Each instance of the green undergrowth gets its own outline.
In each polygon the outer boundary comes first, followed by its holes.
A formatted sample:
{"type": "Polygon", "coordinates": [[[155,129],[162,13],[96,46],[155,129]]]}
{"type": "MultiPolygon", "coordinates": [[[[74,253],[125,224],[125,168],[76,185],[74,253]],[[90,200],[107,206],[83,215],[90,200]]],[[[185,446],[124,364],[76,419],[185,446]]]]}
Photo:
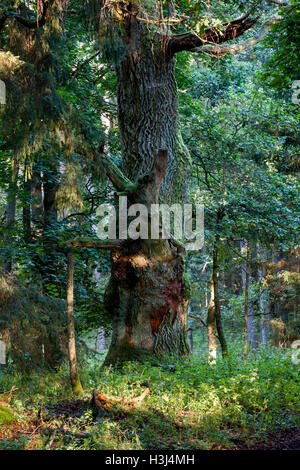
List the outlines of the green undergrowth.
{"type": "Polygon", "coordinates": [[[11,406],[18,414],[18,420],[29,420],[28,415],[33,416],[37,425],[41,424],[38,437],[33,443],[20,433],[18,439],[7,436],[0,441],[0,448],[84,449],[188,449],[235,448],[237,444],[250,446],[267,439],[267,433],[277,429],[290,429],[299,426],[300,404],[299,365],[293,364],[290,352],[266,348],[255,352],[244,362],[241,349],[232,350],[230,363],[220,360],[216,366],[208,365],[204,357],[193,357],[188,360],[173,362],[163,362],[154,366],[148,363],[128,363],[121,369],[108,368],[103,371],[98,354],[96,359],[90,357],[86,359],[81,375],[85,393],[78,402],[71,394],[68,379],[68,371],[66,365],[54,374],[23,376],[15,372],[0,372],[0,392],[6,390],[15,385],[18,389],[13,395],[11,406]],[[112,401],[110,407],[96,420],[90,404],[93,388],[110,398],[128,400],[141,394],[149,377],[151,392],[139,406],[129,406],[121,402],[112,401]]]}

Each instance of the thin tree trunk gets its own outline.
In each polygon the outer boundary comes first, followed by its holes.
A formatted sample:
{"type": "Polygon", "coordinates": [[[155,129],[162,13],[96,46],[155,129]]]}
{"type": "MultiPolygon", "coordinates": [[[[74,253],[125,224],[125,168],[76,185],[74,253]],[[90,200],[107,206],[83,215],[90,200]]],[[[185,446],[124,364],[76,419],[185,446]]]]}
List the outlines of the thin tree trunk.
{"type": "Polygon", "coordinates": [[[214,364],[216,361],[217,352],[216,339],[216,327],[218,334],[218,338],[220,342],[222,353],[222,357],[225,358],[228,356],[228,351],[222,323],[221,311],[219,293],[220,260],[219,249],[221,225],[221,222],[224,216],[224,209],[219,207],[216,216],[215,238],[213,248],[213,260],[211,284],[211,292],[208,310],[207,324],[208,328],[209,354],[209,361],[214,364]]]}
{"type": "Polygon", "coordinates": [[[248,354],[248,345],[249,347],[248,338],[248,326],[249,304],[249,293],[250,271],[250,242],[246,241],[241,242],[242,254],[246,253],[246,260],[243,267],[242,271],[242,275],[244,290],[244,352],[246,358],[248,354]]]}
{"type": "MultiPolygon", "coordinates": [[[[260,265],[257,271],[257,280],[260,286],[259,303],[259,311],[261,316],[259,322],[260,336],[261,344],[266,345],[268,341],[268,333],[267,326],[268,322],[267,309],[267,303],[265,294],[262,290],[262,286],[261,285],[264,273],[263,269],[260,265]]],[[[262,259],[262,252],[261,248],[260,243],[256,244],[257,259],[260,260],[262,259]]]]}
{"type": "Polygon", "coordinates": [[[58,163],[56,159],[51,164],[49,163],[47,168],[45,168],[43,178],[43,209],[42,232],[43,253],[43,257],[41,261],[40,272],[41,270],[42,281],[45,292],[53,293],[53,288],[59,289],[59,284],[57,278],[59,270],[58,271],[57,252],[57,231],[56,227],[57,219],[57,210],[55,206],[55,199],[58,186],[58,163]]]}
{"type": "Polygon", "coordinates": [[[190,352],[193,352],[193,332],[192,328],[188,328],[187,331],[188,344],[190,349],[190,352]]]}
{"type": "Polygon", "coordinates": [[[216,332],[216,322],[215,313],[214,290],[214,284],[213,279],[211,279],[210,290],[210,299],[208,309],[207,320],[208,342],[208,360],[210,364],[216,364],[217,353],[216,332]]]}
{"type": "Polygon", "coordinates": [[[31,200],[32,198],[31,211],[32,221],[36,226],[37,231],[41,230],[42,221],[43,215],[43,202],[42,187],[41,174],[37,167],[33,168],[31,183],[31,200]]]}
{"type": "Polygon", "coordinates": [[[11,160],[11,177],[8,189],[7,195],[6,218],[6,229],[4,239],[4,244],[7,247],[8,251],[6,259],[4,266],[5,271],[9,272],[12,270],[13,260],[13,256],[11,252],[11,245],[15,223],[16,211],[16,200],[17,181],[19,166],[16,155],[11,160]]]}
{"type": "Polygon", "coordinates": [[[218,334],[218,338],[220,342],[222,353],[222,357],[225,358],[228,356],[228,351],[227,344],[224,333],[222,322],[220,302],[219,293],[219,282],[220,264],[218,243],[220,238],[217,236],[214,249],[213,260],[213,275],[214,293],[215,315],[216,325],[218,334]]]}
{"type": "Polygon", "coordinates": [[[24,181],[23,186],[24,184],[23,205],[23,235],[25,243],[26,243],[30,242],[31,238],[31,181],[28,176],[27,171],[27,165],[25,165],[24,177],[24,181]]]}
{"type": "Polygon", "coordinates": [[[79,394],[83,392],[83,391],[78,371],[76,352],[75,331],[73,302],[74,304],[74,256],[72,253],[68,253],[67,260],[68,260],[67,271],[67,312],[68,334],[68,354],[69,358],[70,378],[73,394],[79,394]]]}

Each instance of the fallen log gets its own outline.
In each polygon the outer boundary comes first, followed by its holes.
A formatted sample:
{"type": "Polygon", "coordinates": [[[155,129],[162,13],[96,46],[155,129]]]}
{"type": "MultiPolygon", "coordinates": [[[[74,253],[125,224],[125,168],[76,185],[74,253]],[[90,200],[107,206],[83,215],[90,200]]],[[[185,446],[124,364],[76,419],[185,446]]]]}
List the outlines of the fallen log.
{"type": "Polygon", "coordinates": [[[148,378],[145,390],[137,397],[127,400],[122,398],[108,397],[104,394],[99,393],[96,389],[93,390],[92,405],[96,411],[95,416],[97,418],[103,416],[104,412],[112,409],[115,405],[120,404],[127,406],[139,406],[146,396],[150,393],[149,380],[148,378]]]}

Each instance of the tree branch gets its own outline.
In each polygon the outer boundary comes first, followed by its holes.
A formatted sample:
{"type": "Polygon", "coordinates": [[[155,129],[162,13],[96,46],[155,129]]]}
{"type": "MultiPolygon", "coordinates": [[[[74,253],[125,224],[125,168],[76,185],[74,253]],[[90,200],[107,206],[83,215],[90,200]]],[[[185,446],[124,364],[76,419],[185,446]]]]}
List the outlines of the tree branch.
{"type": "Polygon", "coordinates": [[[251,12],[249,12],[241,18],[232,21],[223,25],[224,30],[220,31],[213,29],[209,29],[204,32],[203,35],[199,36],[191,32],[183,34],[171,36],[168,42],[167,49],[167,53],[170,57],[181,51],[190,51],[208,44],[220,44],[234,39],[240,36],[258,22],[259,17],[253,18],[249,18],[251,12]]]}
{"type": "Polygon", "coordinates": [[[138,183],[134,183],[127,178],[118,167],[118,166],[113,163],[111,159],[104,157],[104,143],[101,143],[98,151],[95,152],[96,157],[100,160],[103,166],[108,177],[111,181],[115,188],[121,193],[126,194],[132,193],[136,191],[138,187],[138,183]]]}
{"type": "Polygon", "coordinates": [[[111,251],[117,250],[123,245],[125,241],[123,240],[113,240],[115,239],[109,240],[110,239],[105,240],[94,238],[76,238],[73,240],[69,240],[67,243],[73,247],[84,247],[91,248],[109,250],[113,250],[111,251]]]}
{"type": "Polygon", "coordinates": [[[95,58],[100,55],[100,51],[97,51],[85,60],[82,62],[77,64],[76,68],[73,71],[71,75],[72,77],[76,77],[81,69],[83,69],[85,66],[86,65],[95,58]]]}
{"type": "Polygon", "coordinates": [[[270,27],[278,21],[279,17],[274,17],[267,22],[263,27],[257,36],[247,41],[242,42],[238,44],[217,46],[204,45],[202,47],[191,50],[191,52],[198,52],[212,56],[216,57],[225,55],[229,53],[239,52],[255,45],[264,39],[268,33],[270,27]]]}
{"type": "Polygon", "coordinates": [[[207,329],[207,325],[201,317],[191,314],[187,314],[188,317],[195,319],[198,321],[200,321],[207,329]]]}
{"type": "Polygon", "coordinates": [[[49,5],[49,4],[48,0],[43,0],[42,3],[42,9],[41,14],[39,18],[31,19],[26,18],[17,13],[13,11],[5,11],[0,17],[0,32],[2,28],[3,28],[6,21],[8,18],[14,19],[19,23],[28,28],[33,29],[40,27],[45,25],[46,21],[46,17],[49,5]]]}

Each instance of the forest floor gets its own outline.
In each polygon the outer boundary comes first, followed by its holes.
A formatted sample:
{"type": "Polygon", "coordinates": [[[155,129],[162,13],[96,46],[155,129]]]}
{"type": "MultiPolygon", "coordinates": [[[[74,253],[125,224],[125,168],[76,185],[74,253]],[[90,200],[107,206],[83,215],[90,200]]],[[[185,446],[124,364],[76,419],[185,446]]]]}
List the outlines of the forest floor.
{"type": "MultiPolygon", "coordinates": [[[[18,450],[22,449],[31,450],[43,449],[44,450],[59,450],[63,444],[64,450],[66,441],[71,442],[70,449],[74,446],[89,450],[88,444],[91,434],[90,432],[86,432],[86,426],[78,426],[78,422],[82,417],[85,411],[90,410],[90,402],[86,400],[72,400],[59,403],[47,408],[47,413],[51,413],[51,417],[47,416],[46,421],[40,416],[33,412],[24,413],[21,419],[5,425],[0,426],[0,450],[8,449],[13,450],[18,450]],[[74,425],[76,429],[74,432],[74,425]]],[[[263,436],[263,441],[259,442],[257,437],[253,439],[251,436],[246,436],[233,430],[230,444],[226,445],[216,442],[210,444],[207,442],[205,446],[201,445],[201,440],[195,442],[195,449],[198,448],[208,450],[300,450],[300,427],[293,427],[289,429],[285,428],[279,428],[275,429],[271,432],[266,432],[263,436]]],[[[111,417],[111,421],[116,423],[127,419],[127,414],[124,410],[121,414],[111,417]]],[[[180,442],[172,442],[169,447],[180,449],[180,442]]],[[[182,448],[191,448],[188,444],[183,444],[182,448]]],[[[167,416],[161,416],[161,420],[166,420],[167,416]]],[[[100,426],[97,422],[94,427],[100,426]]],[[[157,448],[153,445],[152,449],[157,448]]]]}
{"type": "Polygon", "coordinates": [[[216,366],[210,366],[201,358],[156,365],[129,363],[122,369],[99,370],[99,362],[87,358],[81,374],[85,392],[80,398],[73,397],[69,388],[67,367],[63,366],[57,373],[44,372],[32,373],[28,377],[12,371],[0,372],[0,392],[15,386],[8,404],[14,415],[10,422],[0,422],[0,449],[83,450],[105,450],[109,449],[130,450],[152,449],[247,450],[300,450],[300,386],[299,366],[292,363],[289,353],[271,350],[257,352],[245,364],[238,352],[232,355],[231,365],[220,360],[216,366]],[[91,401],[94,389],[98,389],[100,408],[93,407],[91,401]],[[150,392],[139,402],[134,401],[134,397],[140,397],[150,379],[150,392]]]}

